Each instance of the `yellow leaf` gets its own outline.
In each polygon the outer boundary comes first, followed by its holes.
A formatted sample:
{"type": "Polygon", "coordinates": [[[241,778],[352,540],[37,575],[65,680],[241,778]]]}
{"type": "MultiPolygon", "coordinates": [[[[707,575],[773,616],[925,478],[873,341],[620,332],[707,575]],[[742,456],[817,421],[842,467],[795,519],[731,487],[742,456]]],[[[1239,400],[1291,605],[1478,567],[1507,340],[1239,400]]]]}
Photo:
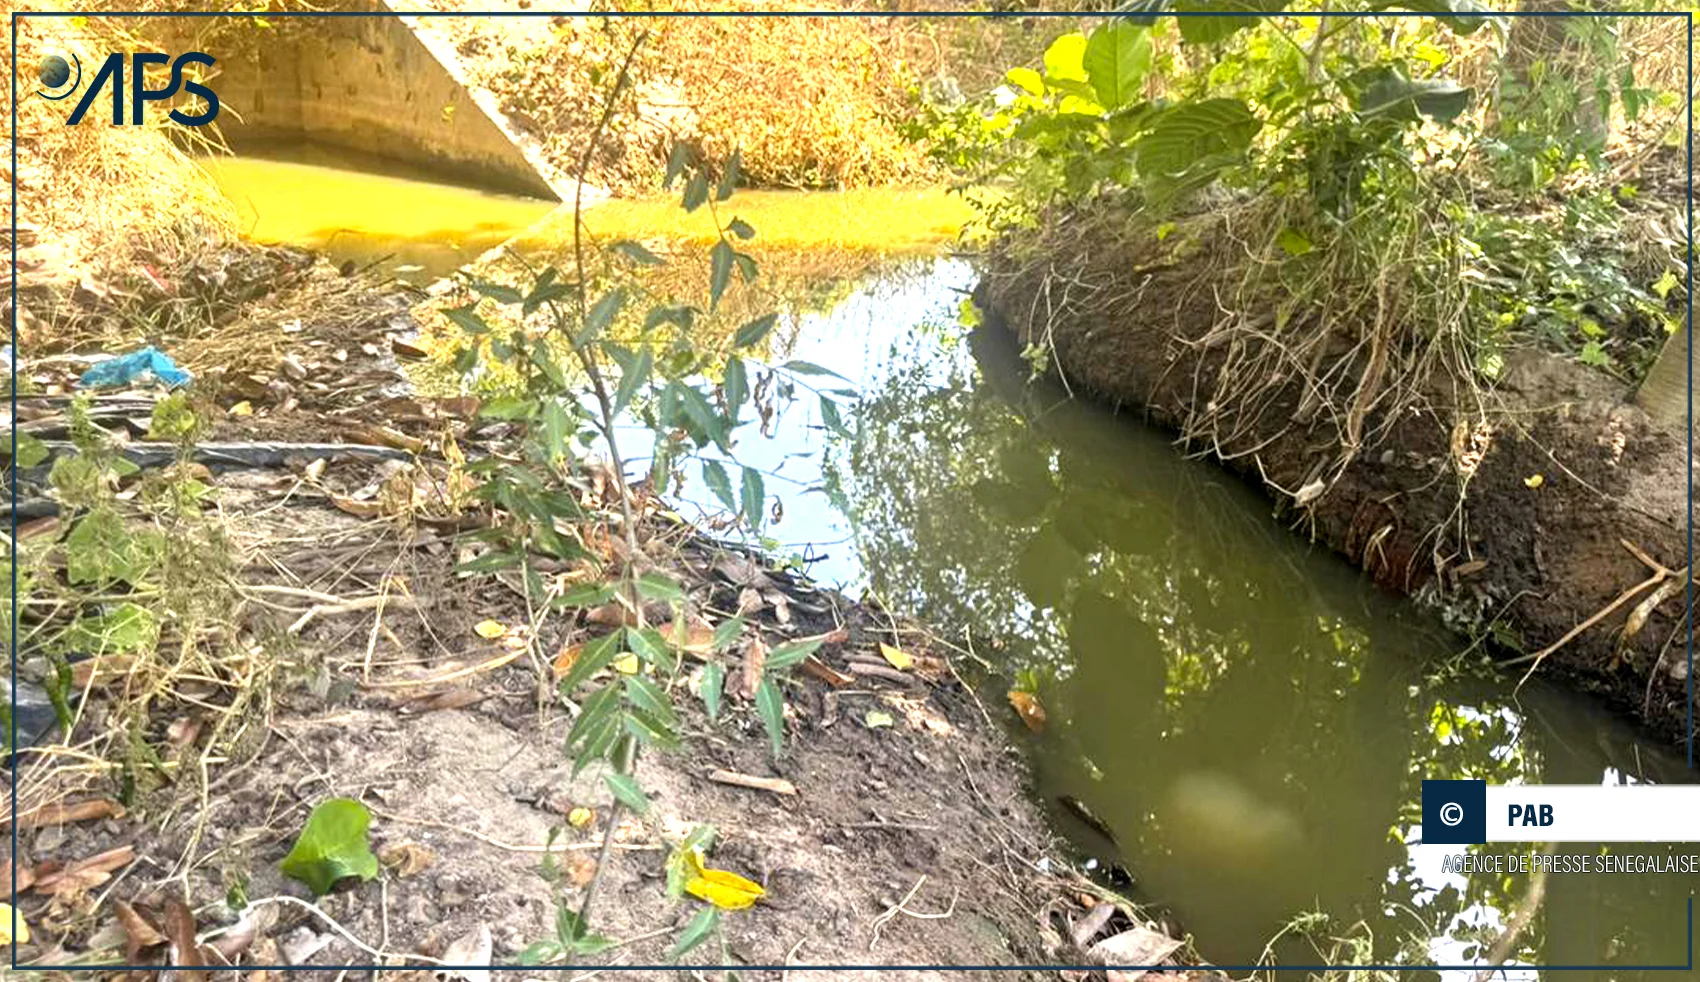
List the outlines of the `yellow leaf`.
{"type": "Polygon", "coordinates": [[[637,655],[633,653],[627,653],[613,660],[611,666],[618,672],[629,675],[636,675],[639,670],[639,661],[637,655]]]}
{"type": "Polygon", "coordinates": [[[914,664],[914,657],[901,650],[881,642],[879,648],[881,653],[888,663],[898,670],[907,670],[914,664]]]}
{"type": "MultiPolygon", "coordinates": [[[[29,928],[20,915],[16,921],[18,932],[15,940],[12,934],[14,911],[10,904],[0,903],[0,944],[9,945],[15,941],[20,944],[29,942],[31,937],[29,928]]],[[[761,890],[757,887],[758,895],[761,890]]]]}
{"type": "Polygon", "coordinates": [[[1524,482],[1526,486],[1532,489],[1541,487],[1544,483],[1544,475],[1537,473],[1525,478],[1524,482]]]}
{"type": "Polygon", "coordinates": [[[249,416],[253,415],[253,407],[249,401],[243,400],[231,406],[228,410],[228,415],[235,416],[249,416]]]}
{"type": "Polygon", "coordinates": [[[589,825],[594,818],[594,813],[588,808],[579,806],[571,809],[567,815],[568,822],[572,827],[581,829],[589,825]]]}
{"type": "Polygon", "coordinates": [[[708,869],[703,866],[701,852],[697,849],[690,849],[684,856],[687,875],[685,891],[724,910],[746,909],[766,894],[763,887],[737,874],[721,870],[708,869]]]}
{"type": "Polygon", "coordinates": [[[507,627],[495,620],[484,620],[474,626],[475,632],[481,637],[488,639],[496,639],[507,633],[507,627]]]}
{"type": "Polygon", "coordinates": [[[1047,722],[1047,715],[1036,694],[1012,689],[1007,694],[1008,701],[1029,729],[1035,733],[1042,732],[1047,722]]]}

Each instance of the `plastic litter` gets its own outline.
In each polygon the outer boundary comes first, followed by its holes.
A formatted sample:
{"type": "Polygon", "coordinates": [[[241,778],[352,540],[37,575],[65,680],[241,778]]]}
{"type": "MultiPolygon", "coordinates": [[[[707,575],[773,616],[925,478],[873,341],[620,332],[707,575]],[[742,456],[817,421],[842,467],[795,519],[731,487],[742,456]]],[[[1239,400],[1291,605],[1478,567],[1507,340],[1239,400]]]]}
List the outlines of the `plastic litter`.
{"type": "MultiPolygon", "coordinates": [[[[20,680],[14,697],[9,678],[0,677],[0,689],[5,690],[16,731],[16,750],[32,746],[57,725],[57,717],[46,692],[38,685],[27,680],[20,680]]],[[[10,754],[4,758],[4,766],[11,767],[14,763],[10,754]]]]}
{"type": "Polygon", "coordinates": [[[192,379],[191,373],[179,368],[170,356],[151,345],[127,354],[97,363],[84,372],[79,381],[83,387],[95,388],[127,385],[149,376],[156,378],[170,388],[177,388],[188,384],[192,379]]]}

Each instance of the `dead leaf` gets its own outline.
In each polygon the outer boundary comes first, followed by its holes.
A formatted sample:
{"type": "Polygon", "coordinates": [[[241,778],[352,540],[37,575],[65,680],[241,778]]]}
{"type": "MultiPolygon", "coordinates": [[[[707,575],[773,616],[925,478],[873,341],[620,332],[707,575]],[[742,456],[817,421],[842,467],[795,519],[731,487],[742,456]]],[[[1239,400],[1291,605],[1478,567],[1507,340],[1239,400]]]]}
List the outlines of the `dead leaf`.
{"type": "MultiPolygon", "coordinates": [[[[1181,947],[1182,942],[1145,927],[1138,926],[1098,942],[1089,949],[1089,953],[1108,965],[1155,965],[1161,963],[1181,947]]],[[[1147,974],[1147,970],[1131,970],[1109,971],[1109,976],[1122,982],[1133,982],[1147,974]]]]}
{"type": "Polygon", "coordinates": [[[593,608],[585,614],[587,623],[603,626],[637,626],[637,613],[618,601],[593,608]]]}
{"type": "Polygon", "coordinates": [[[595,814],[591,809],[581,806],[575,806],[568,811],[567,818],[568,822],[573,828],[582,829],[594,822],[595,814]]]}
{"type": "Polygon", "coordinates": [[[582,852],[572,852],[562,855],[559,867],[567,882],[577,889],[587,885],[595,876],[597,864],[593,857],[582,852]]]}
{"type": "Polygon", "coordinates": [[[165,936],[129,904],[121,900],[114,903],[119,922],[125,935],[126,960],[130,964],[139,964],[139,954],[144,950],[165,943],[165,936]]]}
{"type": "MultiPolygon", "coordinates": [[[[280,909],[275,903],[250,908],[239,921],[206,946],[216,951],[227,962],[231,962],[258,942],[256,957],[251,960],[258,964],[276,963],[277,959],[264,957],[266,947],[275,947],[268,936],[278,920],[280,909]]],[[[254,982],[256,975],[248,975],[248,982],[254,982]]]]}
{"type": "Polygon", "coordinates": [[[253,408],[251,402],[244,400],[231,406],[227,411],[229,416],[253,416],[253,408]]]}
{"type": "MultiPolygon", "coordinates": [[[[442,962],[447,965],[486,965],[492,962],[493,941],[489,926],[481,922],[478,927],[447,946],[442,957],[442,962]]],[[[487,970],[473,969],[446,969],[434,971],[434,976],[441,982],[452,979],[457,979],[463,982],[490,982],[491,972],[487,970]]]]}
{"type": "Polygon", "coordinates": [[[1047,718],[1044,708],[1035,694],[1019,690],[1011,690],[1007,694],[1008,701],[1029,729],[1036,733],[1042,732],[1047,722],[1047,718]]]}
{"type": "Polygon", "coordinates": [[[405,878],[416,874],[432,866],[437,858],[435,853],[427,847],[411,841],[405,841],[381,848],[378,853],[380,861],[400,878],[405,878]]]}
{"type": "Polygon", "coordinates": [[[557,679],[564,677],[569,671],[578,658],[584,647],[583,642],[578,644],[564,645],[557,654],[553,662],[554,673],[557,679]]]}
{"type": "Polygon", "coordinates": [[[47,893],[70,892],[103,882],[110,877],[111,872],[134,861],[135,855],[133,846],[122,846],[76,862],[55,871],[43,873],[47,863],[37,869],[35,886],[36,892],[47,893]]]}
{"type": "Polygon", "coordinates": [[[740,691],[744,698],[749,699],[754,697],[760,685],[768,649],[759,636],[752,638],[745,649],[742,664],[740,691]]]}
{"type": "Polygon", "coordinates": [[[773,609],[777,620],[780,625],[790,625],[792,621],[789,598],[783,593],[777,590],[767,590],[762,593],[762,597],[773,609]]]}
{"type": "Polygon", "coordinates": [[[15,939],[12,934],[12,927],[14,920],[14,911],[10,904],[0,903],[0,945],[12,945],[14,941],[20,944],[27,944],[31,939],[30,928],[20,915],[16,919],[18,931],[15,939]]]}
{"type": "Polygon", "coordinates": [[[201,732],[202,724],[199,719],[191,717],[180,717],[169,723],[166,734],[168,740],[173,746],[184,747],[193,744],[201,732]]]}
{"type": "Polygon", "coordinates": [[[206,982],[207,973],[196,969],[206,963],[195,940],[196,924],[193,913],[185,903],[174,897],[166,900],[165,933],[170,942],[169,963],[177,967],[183,982],[206,982]]]}
{"type": "Polygon", "coordinates": [[[1115,905],[1107,903],[1098,903],[1093,908],[1071,928],[1071,937],[1075,945],[1085,949],[1106,925],[1115,912],[1115,905]]]}
{"type": "Polygon", "coordinates": [[[684,887],[687,892],[724,910],[746,909],[766,894],[763,887],[737,874],[722,870],[708,869],[703,866],[701,849],[692,848],[684,854],[687,879],[684,887]]]}
{"type": "Polygon", "coordinates": [[[810,675],[835,687],[842,687],[850,684],[855,681],[853,676],[839,671],[826,664],[812,655],[805,659],[802,665],[803,670],[810,675]]]}
{"type": "Polygon", "coordinates": [[[746,616],[752,613],[758,612],[764,608],[765,603],[760,592],[753,588],[747,587],[740,590],[738,605],[736,613],[741,616],[746,616]]]}
{"type": "Polygon", "coordinates": [[[913,666],[914,658],[900,649],[884,643],[879,643],[879,652],[893,668],[900,670],[907,670],[913,666]]]}
{"type": "Polygon", "coordinates": [[[479,622],[474,626],[474,630],[480,637],[491,640],[499,638],[507,633],[507,627],[498,621],[488,619],[479,622]]]}
{"type": "Polygon", "coordinates": [[[345,513],[362,518],[370,518],[379,516],[382,512],[382,506],[376,501],[362,501],[346,496],[332,493],[328,496],[332,505],[345,513]]]}
{"type": "Polygon", "coordinates": [[[20,828],[36,828],[55,825],[60,825],[110,817],[118,818],[126,814],[123,806],[114,800],[102,798],[66,804],[58,803],[43,805],[22,816],[20,828]]]}

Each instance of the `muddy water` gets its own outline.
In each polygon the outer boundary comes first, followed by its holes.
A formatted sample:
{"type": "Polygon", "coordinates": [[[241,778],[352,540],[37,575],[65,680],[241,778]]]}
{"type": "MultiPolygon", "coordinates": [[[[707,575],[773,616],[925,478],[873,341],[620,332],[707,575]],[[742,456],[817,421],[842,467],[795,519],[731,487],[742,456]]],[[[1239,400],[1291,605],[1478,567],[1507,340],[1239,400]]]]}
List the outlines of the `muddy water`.
{"type": "MultiPolygon", "coordinates": [[[[1268,501],[1209,465],[1181,458],[1163,435],[1028,380],[1028,365],[997,332],[964,328],[958,312],[973,271],[946,263],[863,286],[830,313],[807,319],[792,356],[834,367],[861,389],[855,440],[836,440],[817,474],[805,453],[824,447],[810,402],[799,402],[773,442],[747,435],[745,457],[793,478],[779,535],[805,558],[816,541],[816,576],[839,580],[940,625],[969,628],[974,653],[986,662],[989,703],[1019,674],[1036,685],[1050,715],[1043,734],[1015,731],[1034,756],[1038,789],[1085,857],[1126,866],[1135,895],[1157,901],[1212,961],[1247,965],[1268,954],[1282,965],[1377,961],[1472,964],[1499,934],[1527,886],[1526,878],[1446,875],[1441,861],[1457,847],[1420,845],[1420,780],[1427,776],[1533,784],[1691,781],[1681,759],[1580,699],[1534,684],[1517,693],[1458,657],[1461,645],[1271,518],[1268,501]],[[1097,827],[1057,803],[1067,796],[1097,816],[1097,827]]],[[[1687,961],[1686,903],[1700,876],[1574,875],[1548,877],[1544,904],[1509,965],[1670,965],[1687,961]]],[[[1692,846],[1623,847],[1619,851],[1688,853],[1692,846]]],[[[1565,978],[1631,978],[1637,971],[1565,974],[1565,978]]]]}
{"type": "MultiPolygon", "coordinates": [[[[1028,367],[998,332],[965,326],[960,311],[974,274],[965,264],[941,261],[909,266],[858,286],[824,312],[801,314],[791,349],[772,354],[832,367],[860,392],[851,439],[828,437],[807,390],[781,412],[774,436],[739,433],[738,460],[765,470],[784,517],[769,530],[779,548],[822,578],[952,629],[981,665],[987,703],[997,709],[1011,678],[1036,687],[1050,715],[1042,734],[1013,729],[1031,753],[1038,791],[1086,860],[1127,870],[1136,896],[1156,903],[1216,963],[1473,962],[1484,954],[1524,894],[1526,878],[1447,875],[1441,860],[1456,847],[1420,845],[1420,779],[1471,776],[1504,784],[1690,781],[1681,760],[1584,701],[1535,684],[1517,692],[1458,658],[1460,645],[1271,518],[1266,500],[1207,464],[1182,459],[1164,436],[1028,379],[1028,367]]],[[[538,204],[397,185],[395,202],[371,209],[371,179],[227,160],[219,178],[238,200],[246,187],[257,208],[256,237],[321,244],[348,259],[385,255],[428,276],[448,269],[541,215],[538,204]],[[288,185],[302,208],[279,209],[277,190],[288,185]]],[[[1510,965],[1671,965],[1687,960],[1686,904],[1700,876],[1575,874],[1549,877],[1543,905],[1511,957],[1510,965]]],[[[682,510],[715,508],[707,489],[686,483],[682,510]]],[[[1654,973],[1619,969],[1563,978],[1654,978],[1654,973]]],[[[1693,847],[1620,847],[1621,851],[1686,853],[1693,847]]],[[[626,448],[638,467],[644,450],[634,430],[626,448]]],[[[1533,979],[1535,970],[1510,968],[1507,978],[1533,979]]]]}

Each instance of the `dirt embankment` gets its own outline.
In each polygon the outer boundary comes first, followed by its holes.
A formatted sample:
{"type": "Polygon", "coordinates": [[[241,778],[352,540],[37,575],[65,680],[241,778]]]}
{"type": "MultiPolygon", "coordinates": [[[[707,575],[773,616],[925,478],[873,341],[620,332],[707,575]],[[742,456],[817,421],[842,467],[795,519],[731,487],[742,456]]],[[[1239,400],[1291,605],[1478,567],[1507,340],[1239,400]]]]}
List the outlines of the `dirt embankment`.
{"type": "Polygon", "coordinates": [[[1264,323],[1233,341],[1243,366],[1247,348],[1275,355],[1259,364],[1281,366],[1255,379],[1233,379],[1221,331],[1223,294],[1179,241],[1210,242],[1229,235],[1219,215],[1195,218],[1164,247],[1148,232],[1132,244],[1113,231],[1080,233],[1093,219],[1074,216],[1073,226],[1004,243],[979,290],[978,301],[1077,390],[1194,437],[1190,451],[1210,455],[1267,491],[1293,529],[1340,552],[1386,587],[1416,599],[1487,649],[1516,678],[1535,671],[1595,693],[1671,740],[1685,739],[1688,721],[1685,598],[1688,461],[1683,435],[1654,426],[1613,378],[1536,350],[1512,354],[1497,387],[1486,394],[1442,375],[1398,381],[1416,388],[1396,412],[1378,407],[1360,421],[1365,444],[1342,470],[1339,418],[1316,412],[1316,379],[1351,392],[1377,358],[1370,345],[1332,337],[1315,364],[1282,364],[1280,330],[1264,323]],[[1258,395],[1235,404],[1242,382],[1258,395]]]}

